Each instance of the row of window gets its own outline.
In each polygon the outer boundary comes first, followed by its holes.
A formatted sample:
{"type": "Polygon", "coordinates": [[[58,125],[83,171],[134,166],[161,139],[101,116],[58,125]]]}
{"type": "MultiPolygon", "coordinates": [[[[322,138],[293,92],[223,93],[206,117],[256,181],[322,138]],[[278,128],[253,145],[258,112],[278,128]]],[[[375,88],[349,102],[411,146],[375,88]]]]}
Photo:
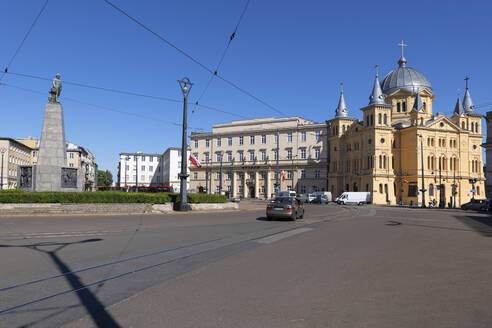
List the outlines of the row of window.
{"type": "MultiPolygon", "coordinates": [[[[261,144],[266,144],[268,135],[262,134],[260,137],[261,144]]],[[[252,134],[249,138],[249,144],[254,145],[256,141],[256,136],[252,134]]],[[[218,137],[215,139],[217,148],[222,146],[222,137],[218,137]]],[[[233,145],[233,137],[228,137],[224,138],[227,142],[228,147],[233,145]]],[[[293,140],[293,135],[290,131],[287,135],[287,142],[292,144],[293,140]]],[[[300,135],[301,135],[301,142],[305,142],[307,138],[307,132],[303,131],[300,135]]],[[[321,139],[321,131],[316,131],[315,136],[316,142],[319,142],[321,139]]],[[[237,140],[238,140],[238,145],[244,145],[244,136],[239,136],[237,140]]],[[[278,142],[278,134],[273,134],[273,140],[276,145],[278,142]]],[[[210,147],[210,139],[205,139],[205,147],[210,147]]],[[[194,148],[199,148],[199,140],[194,140],[194,148]]]]}
{"type": "MultiPolygon", "coordinates": [[[[134,161],[139,161],[144,162],[147,160],[150,162],[154,162],[154,157],[156,160],[156,162],[160,162],[160,157],[154,156],[156,157],[152,156],[138,155],[134,155],[133,158],[134,161]]],[[[129,161],[131,157],[130,156],[126,156],[125,160],[128,161],[129,161]]]]}
{"type": "MultiPolygon", "coordinates": [[[[135,182],[137,177],[136,175],[131,176],[127,175],[125,175],[125,181],[122,182],[124,183],[135,182]],[[131,178],[133,178],[133,180],[128,180],[131,178]]],[[[150,175],[147,180],[147,176],[141,175],[140,179],[139,177],[139,182],[145,182],[148,180],[150,183],[153,179],[152,175],[151,177],[150,175]]],[[[161,179],[158,175],[155,179],[156,184],[157,183],[161,182],[161,179]]]]}
{"type": "MultiPolygon", "coordinates": [[[[153,166],[149,166],[147,167],[144,165],[143,164],[140,168],[140,171],[143,172],[145,171],[152,172],[154,171],[154,167],[153,166]]],[[[125,165],[125,170],[128,171],[130,170],[130,165],[125,165]]],[[[161,171],[161,167],[159,165],[156,169],[157,172],[159,172],[161,171]]],[[[137,166],[133,166],[133,171],[137,171],[137,166]]]]}
{"type": "MultiPolygon", "coordinates": [[[[221,180],[221,174],[223,174],[225,180],[233,180],[233,173],[229,171],[225,172],[216,172],[215,177],[217,180],[221,180]]],[[[246,177],[251,180],[255,180],[255,172],[250,172],[245,174],[244,172],[238,172],[238,179],[241,180],[246,177]]],[[[279,179],[283,179],[292,180],[294,175],[292,171],[289,170],[287,171],[280,172],[279,179]]],[[[313,178],[318,179],[321,177],[321,170],[313,170],[313,178]]],[[[260,179],[265,180],[267,179],[267,172],[261,171],[258,175],[260,179]]],[[[300,170],[300,179],[306,179],[307,177],[306,170],[300,170]]],[[[200,178],[198,172],[194,172],[192,177],[196,180],[200,178]]],[[[276,180],[277,178],[277,173],[275,170],[273,173],[273,179],[276,180]]],[[[208,180],[209,178],[209,172],[205,172],[205,179],[208,180]]]]}
{"type": "MultiPolygon", "coordinates": [[[[470,127],[471,127],[470,131],[472,132],[479,133],[479,126],[478,122],[476,123],[472,122],[470,127]]],[[[462,129],[464,130],[468,130],[468,122],[464,122],[464,120],[461,124],[462,129]]]]}
{"type": "MultiPolygon", "coordinates": [[[[276,149],[272,149],[272,158],[267,157],[267,151],[265,150],[260,151],[260,160],[262,161],[273,160],[277,160],[278,154],[276,149]]],[[[308,155],[308,150],[305,148],[300,148],[300,159],[307,159],[308,155]]],[[[255,155],[255,151],[248,151],[248,161],[255,161],[259,159],[255,155]]],[[[320,148],[314,148],[314,159],[321,159],[321,152],[320,148]]],[[[286,149],[286,160],[292,160],[293,156],[292,149],[286,149]]],[[[234,160],[232,152],[227,152],[226,156],[226,162],[233,162],[234,160]]],[[[246,160],[245,157],[244,152],[240,151],[238,153],[238,161],[242,162],[246,160]]],[[[217,152],[216,157],[216,162],[224,162],[223,154],[217,152]]],[[[210,162],[210,156],[207,152],[204,155],[204,160],[206,163],[210,162]]],[[[197,157],[198,153],[193,154],[197,157]]]]}

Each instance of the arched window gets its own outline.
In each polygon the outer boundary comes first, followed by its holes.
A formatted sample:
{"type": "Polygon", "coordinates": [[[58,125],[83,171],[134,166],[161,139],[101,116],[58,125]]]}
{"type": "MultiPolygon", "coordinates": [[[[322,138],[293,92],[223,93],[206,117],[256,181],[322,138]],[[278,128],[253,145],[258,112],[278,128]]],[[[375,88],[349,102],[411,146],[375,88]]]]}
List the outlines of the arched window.
{"type": "Polygon", "coordinates": [[[475,132],[478,133],[479,132],[478,127],[478,123],[476,123],[475,126],[475,132]]]}
{"type": "Polygon", "coordinates": [[[370,115],[371,122],[371,126],[375,125],[374,124],[374,116],[372,115],[370,115]]]}
{"type": "Polygon", "coordinates": [[[386,183],[384,186],[384,191],[387,196],[388,193],[388,186],[386,183]]]}
{"type": "Polygon", "coordinates": [[[384,124],[387,125],[387,114],[384,114],[384,124]]]}
{"type": "Polygon", "coordinates": [[[343,125],[342,128],[342,134],[345,133],[345,125],[343,125]]]}
{"type": "Polygon", "coordinates": [[[383,168],[386,169],[386,155],[384,155],[383,158],[383,168]]]}
{"type": "Polygon", "coordinates": [[[434,196],[434,186],[431,182],[431,184],[429,184],[429,196],[434,196]]]}
{"type": "Polygon", "coordinates": [[[383,168],[382,167],[382,157],[383,156],[379,155],[379,169],[383,168]]]}
{"type": "Polygon", "coordinates": [[[383,193],[383,185],[381,184],[379,184],[379,193],[383,193]]]}
{"type": "Polygon", "coordinates": [[[477,195],[480,195],[480,186],[478,186],[476,187],[477,191],[477,195]]]}
{"type": "Polygon", "coordinates": [[[335,127],[336,135],[340,134],[339,133],[339,127],[337,126],[335,127]]]}
{"type": "Polygon", "coordinates": [[[427,168],[430,169],[431,169],[430,163],[431,165],[430,160],[430,156],[428,156],[427,159],[427,168]]]}
{"type": "Polygon", "coordinates": [[[397,112],[400,112],[402,110],[400,109],[401,107],[400,103],[397,103],[397,112]]]}
{"type": "Polygon", "coordinates": [[[382,115],[380,112],[378,115],[378,124],[382,124],[382,115]]]}
{"type": "Polygon", "coordinates": [[[402,112],[406,112],[406,102],[402,102],[402,112]]]}
{"type": "Polygon", "coordinates": [[[424,123],[423,118],[420,118],[420,124],[422,127],[424,123]]]}
{"type": "Polygon", "coordinates": [[[394,169],[394,165],[395,167],[394,162],[394,156],[391,157],[392,161],[392,169],[394,169]]]}
{"type": "Polygon", "coordinates": [[[465,122],[462,122],[462,129],[465,130],[465,122]]]}

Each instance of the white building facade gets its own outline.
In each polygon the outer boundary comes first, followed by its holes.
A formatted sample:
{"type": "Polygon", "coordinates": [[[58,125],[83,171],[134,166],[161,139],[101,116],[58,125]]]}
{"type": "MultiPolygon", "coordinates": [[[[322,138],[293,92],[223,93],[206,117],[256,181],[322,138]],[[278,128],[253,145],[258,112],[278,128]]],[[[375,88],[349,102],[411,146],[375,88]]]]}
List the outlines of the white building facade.
{"type": "Polygon", "coordinates": [[[140,152],[132,153],[120,153],[118,169],[118,181],[117,185],[120,187],[151,186],[171,186],[177,193],[180,189],[180,183],[179,174],[181,171],[181,148],[169,147],[163,154],[153,153],[144,153],[140,152]]]}

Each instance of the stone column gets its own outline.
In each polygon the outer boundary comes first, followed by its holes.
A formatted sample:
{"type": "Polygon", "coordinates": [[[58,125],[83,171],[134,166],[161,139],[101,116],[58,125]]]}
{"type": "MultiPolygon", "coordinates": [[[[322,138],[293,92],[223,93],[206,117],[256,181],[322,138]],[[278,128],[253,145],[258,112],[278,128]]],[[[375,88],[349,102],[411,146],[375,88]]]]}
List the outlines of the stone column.
{"type": "Polygon", "coordinates": [[[270,197],[270,171],[266,171],[265,186],[265,196],[268,200],[270,197]]]}
{"type": "Polygon", "coordinates": [[[231,183],[232,187],[232,198],[238,197],[237,196],[237,190],[236,171],[232,171],[232,179],[231,183]]]}
{"type": "Polygon", "coordinates": [[[248,194],[248,187],[246,183],[247,173],[246,171],[243,171],[243,198],[247,198],[248,194]]]}
{"type": "Polygon", "coordinates": [[[255,187],[254,197],[256,198],[260,198],[260,192],[259,179],[259,175],[258,171],[256,171],[254,172],[255,178],[255,187]]]}

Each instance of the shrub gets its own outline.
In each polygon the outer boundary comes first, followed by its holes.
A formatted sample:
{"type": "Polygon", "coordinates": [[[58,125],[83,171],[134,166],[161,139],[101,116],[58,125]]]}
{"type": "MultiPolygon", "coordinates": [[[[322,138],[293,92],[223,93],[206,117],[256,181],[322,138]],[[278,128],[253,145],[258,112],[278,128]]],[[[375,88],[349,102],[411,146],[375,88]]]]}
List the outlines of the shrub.
{"type": "Polygon", "coordinates": [[[21,189],[0,189],[0,194],[5,193],[22,193],[25,192],[21,189]]]}
{"type": "MultiPolygon", "coordinates": [[[[179,202],[179,194],[175,193],[156,193],[109,191],[101,192],[35,192],[25,193],[21,190],[16,190],[10,189],[0,193],[0,203],[149,203],[153,204],[174,203],[179,202]]],[[[226,202],[226,196],[222,195],[196,194],[187,194],[188,203],[222,203],[226,202]]]]}
{"type": "Polygon", "coordinates": [[[176,199],[176,195],[172,193],[130,193],[114,191],[109,192],[42,192],[20,193],[0,193],[0,203],[146,203],[159,204],[172,202],[176,199]]]}
{"type": "MultiPolygon", "coordinates": [[[[212,194],[187,194],[187,202],[191,204],[196,203],[225,203],[227,199],[228,198],[224,195],[212,194]]],[[[180,199],[178,194],[176,201],[178,203],[180,199]]]]}

